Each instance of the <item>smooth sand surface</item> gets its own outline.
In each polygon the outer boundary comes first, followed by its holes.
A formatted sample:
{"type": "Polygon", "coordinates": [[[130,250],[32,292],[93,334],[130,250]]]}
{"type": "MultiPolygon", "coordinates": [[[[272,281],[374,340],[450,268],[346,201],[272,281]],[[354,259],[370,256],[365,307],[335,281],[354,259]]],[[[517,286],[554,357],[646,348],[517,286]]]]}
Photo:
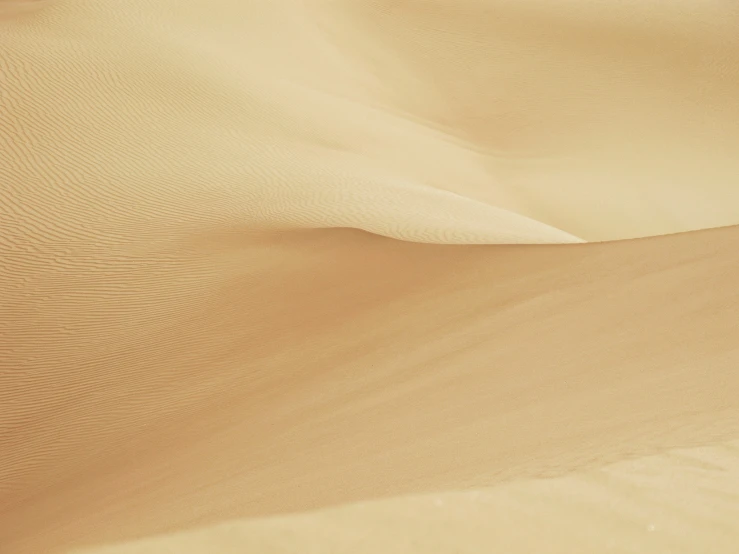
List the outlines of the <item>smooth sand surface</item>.
{"type": "Polygon", "coordinates": [[[739,541],[739,229],[739,128],[739,9],[725,1],[499,0],[356,1],[282,0],[55,0],[23,13],[4,11],[0,32],[0,553],[301,552],[512,552],[734,552],[739,541]]]}
{"type": "Polygon", "coordinates": [[[731,552],[736,540],[737,503],[739,498],[739,441],[724,446],[685,450],[617,464],[556,479],[514,482],[500,487],[368,503],[304,515],[224,523],[201,530],[104,548],[74,551],[83,554],[160,554],[164,552],[239,554],[243,552],[322,554],[328,552],[405,554],[411,552],[475,554],[481,552],[544,552],[560,554],[603,552],[640,552],[672,554],[706,552],[731,552]]]}

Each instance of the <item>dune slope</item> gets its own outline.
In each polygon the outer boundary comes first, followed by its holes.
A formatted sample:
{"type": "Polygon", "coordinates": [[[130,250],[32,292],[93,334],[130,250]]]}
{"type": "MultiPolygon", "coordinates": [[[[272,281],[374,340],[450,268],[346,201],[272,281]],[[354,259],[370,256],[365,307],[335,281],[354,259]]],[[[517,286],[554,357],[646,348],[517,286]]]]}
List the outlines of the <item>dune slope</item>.
{"type": "MultiPolygon", "coordinates": [[[[419,514],[414,526],[435,526],[420,505],[437,494],[472,515],[461,490],[475,489],[528,511],[541,486],[553,493],[537,517],[574,522],[587,515],[557,507],[569,490],[598,495],[615,510],[590,519],[594,539],[614,536],[618,510],[636,522],[642,500],[623,501],[638,470],[627,463],[647,457],[657,473],[674,474],[696,512],[662,504],[669,525],[693,524],[693,544],[726,548],[737,536],[725,527],[735,490],[739,418],[738,265],[739,213],[738,21],[736,11],[724,2],[561,2],[489,0],[388,2],[133,0],[61,0],[0,20],[0,552],[60,552],[170,533],[174,549],[192,527],[215,526],[197,540],[217,540],[227,519],[263,546],[289,552],[268,529],[304,528],[318,552],[342,537],[314,535],[326,521],[352,520],[356,534],[397,509],[419,514]],[[717,460],[704,488],[696,490],[676,449],[717,460]],[[591,492],[585,480],[608,465],[619,477],[591,492]],[[340,504],[371,501],[367,517],[340,504]],[[333,507],[337,510],[293,517],[292,513],[333,507]]],[[[643,481],[645,495],[667,490],[657,478],[643,481]]],[[[654,548],[678,544],[674,534],[654,548]]],[[[147,542],[123,548],[163,548],[147,542]]]]}
{"type": "Polygon", "coordinates": [[[256,255],[236,236],[201,245],[190,256],[213,273],[192,271],[139,281],[135,298],[91,298],[83,316],[74,311],[74,321],[90,323],[54,343],[38,321],[16,344],[16,353],[43,344],[49,370],[41,357],[20,376],[4,373],[5,412],[16,425],[5,440],[4,466],[6,541],[42,541],[65,545],[64,538],[107,541],[237,517],[290,512],[380,496],[494,484],[504,480],[551,475],[676,447],[697,446],[733,439],[739,431],[737,317],[737,227],[644,240],[572,246],[454,246],[413,244],[347,230],[304,232],[272,239],[256,255]],[[113,300],[128,306],[135,330],[122,321],[113,300]]]}

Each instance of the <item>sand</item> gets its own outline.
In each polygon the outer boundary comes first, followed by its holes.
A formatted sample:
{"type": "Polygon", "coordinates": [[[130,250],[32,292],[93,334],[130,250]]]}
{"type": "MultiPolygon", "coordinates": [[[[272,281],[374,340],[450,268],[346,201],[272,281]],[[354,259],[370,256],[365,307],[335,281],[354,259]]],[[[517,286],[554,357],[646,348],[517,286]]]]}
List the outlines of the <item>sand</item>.
{"type": "Polygon", "coordinates": [[[5,10],[0,29],[0,553],[296,552],[557,552],[735,552],[739,530],[739,260],[739,12],[727,2],[480,0],[370,1],[226,0],[55,0],[26,11],[5,10]]]}

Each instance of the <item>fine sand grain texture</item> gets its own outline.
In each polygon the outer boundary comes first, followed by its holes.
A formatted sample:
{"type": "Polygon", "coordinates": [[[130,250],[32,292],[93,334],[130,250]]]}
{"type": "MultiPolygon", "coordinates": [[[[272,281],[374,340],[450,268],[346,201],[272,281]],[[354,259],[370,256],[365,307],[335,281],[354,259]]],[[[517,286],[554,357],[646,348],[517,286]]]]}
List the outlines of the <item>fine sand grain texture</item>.
{"type": "Polygon", "coordinates": [[[6,554],[212,552],[327,553],[734,553],[739,542],[739,57],[739,11],[732,2],[631,0],[363,0],[340,2],[317,0],[58,0],[29,4],[0,0],[0,552],[6,554]]]}

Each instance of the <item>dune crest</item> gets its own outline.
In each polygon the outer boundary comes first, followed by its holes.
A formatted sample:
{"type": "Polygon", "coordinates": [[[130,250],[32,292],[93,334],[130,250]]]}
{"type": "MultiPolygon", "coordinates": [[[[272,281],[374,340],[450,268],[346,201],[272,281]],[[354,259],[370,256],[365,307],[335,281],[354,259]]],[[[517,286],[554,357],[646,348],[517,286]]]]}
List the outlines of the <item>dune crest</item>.
{"type": "Polygon", "coordinates": [[[452,243],[530,243],[629,238],[739,223],[737,172],[739,53],[736,12],[712,3],[686,19],[684,5],[647,2],[625,4],[565,2],[555,10],[538,1],[474,0],[417,2],[364,1],[345,5],[315,1],[130,1],[123,10],[115,0],[87,1],[58,1],[33,17],[4,23],[0,41],[5,78],[0,135],[14,144],[0,153],[5,194],[19,204],[45,210],[44,191],[29,192],[21,183],[57,183],[66,194],[51,214],[76,220],[76,210],[114,197],[129,213],[105,213],[112,226],[125,229],[174,218],[271,229],[352,227],[404,240],[452,243]]]}
{"type": "MultiPolygon", "coordinates": [[[[653,456],[657,467],[682,471],[675,449],[717,449],[729,468],[739,433],[739,346],[737,340],[739,221],[739,54],[737,10],[726,2],[460,0],[326,2],[318,0],[56,0],[38,11],[0,20],[0,551],[15,554],[62,552],[171,533],[175,545],[192,528],[378,500],[392,512],[394,497],[500,487],[555,477],[584,492],[582,475],[610,464],[653,456]]],[[[728,514],[714,480],[709,491],[686,490],[695,505],[716,507],[718,527],[728,514]]],[[[696,540],[726,548],[737,534],[728,529],[719,538],[691,511],[696,540]]],[[[618,479],[600,492],[633,517],[635,508],[622,503],[626,482],[618,479]]],[[[592,520],[597,537],[614,533],[611,513],[592,520]]]]}

